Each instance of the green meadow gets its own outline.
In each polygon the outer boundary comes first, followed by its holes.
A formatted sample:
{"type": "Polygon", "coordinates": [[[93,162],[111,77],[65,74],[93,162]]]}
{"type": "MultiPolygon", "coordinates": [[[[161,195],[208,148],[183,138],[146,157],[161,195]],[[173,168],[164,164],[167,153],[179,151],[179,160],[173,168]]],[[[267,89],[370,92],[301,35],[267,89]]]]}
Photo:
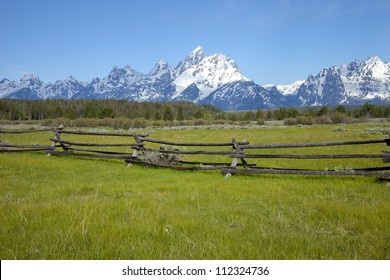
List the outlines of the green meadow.
{"type": "MultiPolygon", "coordinates": [[[[0,259],[212,259],[390,259],[390,183],[380,181],[374,176],[362,176],[234,175],[227,179],[218,171],[179,171],[138,166],[128,166],[121,160],[107,160],[48,155],[38,152],[22,153],[0,153],[0,259]]],[[[226,125],[190,128],[146,128],[138,132],[150,133],[151,138],[182,142],[229,142],[234,137],[238,140],[246,139],[252,144],[300,143],[311,142],[380,139],[388,137],[388,122],[341,125],[285,126],[281,125],[236,127],[226,125]]],[[[309,168],[332,170],[387,166],[379,159],[307,160],[275,159],[247,160],[251,163],[267,167],[309,168]]],[[[265,150],[261,153],[378,153],[389,148],[384,143],[375,145],[328,147],[301,149],[265,150]]],[[[50,144],[51,131],[31,134],[2,134],[0,141],[17,144],[50,144]]],[[[67,135],[64,139],[85,142],[131,141],[125,138],[67,135]]],[[[207,161],[232,162],[226,155],[213,158],[207,156],[207,161]]],[[[183,158],[190,160],[203,158],[196,156],[183,158]]]]}

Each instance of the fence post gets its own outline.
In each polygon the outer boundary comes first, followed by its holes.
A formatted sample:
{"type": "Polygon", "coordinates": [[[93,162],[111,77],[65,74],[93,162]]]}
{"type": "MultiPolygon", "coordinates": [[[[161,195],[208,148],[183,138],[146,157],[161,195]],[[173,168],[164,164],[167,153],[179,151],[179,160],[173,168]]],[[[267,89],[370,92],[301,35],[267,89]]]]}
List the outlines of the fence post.
{"type": "MultiPolygon", "coordinates": [[[[239,153],[243,153],[243,152],[239,146],[235,138],[232,138],[232,143],[233,147],[236,151],[235,150],[235,154],[239,153]]],[[[234,157],[230,166],[231,168],[235,168],[237,167],[238,159],[237,157],[234,157]]],[[[229,173],[226,173],[225,178],[225,179],[230,177],[233,174],[229,173]]],[[[247,166],[247,161],[246,163],[245,159],[242,159],[242,164],[243,162],[244,166],[247,166]]]]}
{"type": "MultiPolygon", "coordinates": [[[[141,147],[145,146],[144,145],[144,144],[140,137],[138,136],[140,135],[134,134],[133,137],[136,142],[136,146],[141,147]]],[[[139,154],[138,150],[136,148],[133,152],[132,156],[133,158],[137,158],[139,154]]],[[[133,165],[131,164],[133,163],[128,162],[127,165],[128,167],[133,165]]]]}
{"type": "MultiPolygon", "coordinates": [[[[244,154],[244,152],[239,145],[239,143],[237,143],[237,141],[233,138],[234,141],[232,141],[233,143],[234,148],[236,149],[236,153],[244,154]]],[[[250,168],[248,162],[245,160],[246,159],[242,157],[240,158],[242,163],[245,168],[250,168]]],[[[243,139],[242,142],[247,142],[247,140],[245,139],[243,139]]]]}
{"type": "MultiPolygon", "coordinates": [[[[58,128],[57,130],[56,128],[52,126],[51,128],[53,131],[55,135],[55,139],[57,140],[61,140],[60,131],[65,127],[61,124],[58,128]]],[[[56,141],[52,141],[51,146],[52,147],[51,151],[55,151],[54,150],[56,146],[56,141]]],[[[61,144],[62,148],[67,150],[67,148],[63,146],[62,142],[61,144]]],[[[51,156],[51,154],[52,153],[48,152],[47,156],[51,156]]]]}

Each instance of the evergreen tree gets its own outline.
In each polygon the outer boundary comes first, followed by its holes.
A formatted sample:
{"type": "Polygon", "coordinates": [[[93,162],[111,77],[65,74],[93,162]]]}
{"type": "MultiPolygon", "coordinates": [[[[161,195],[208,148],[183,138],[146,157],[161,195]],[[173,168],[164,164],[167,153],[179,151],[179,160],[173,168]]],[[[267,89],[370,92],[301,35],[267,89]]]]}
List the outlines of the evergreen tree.
{"type": "Polygon", "coordinates": [[[256,113],[256,118],[255,116],[256,120],[262,119],[263,118],[263,114],[262,110],[258,109],[256,113]]]}
{"type": "Polygon", "coordinates": [[[164,121],[172,121],[173,119],[173,115],[172,110],[170,106],[165,106],[164,111],[164,115],[163,117],[164,121]]]}
{"type": "Polygon", "coordinates": [[[178,109],[177,120],[180,121],[184,120],[183,111],[183,107],[181,105],[177,107],[179,108],[178,109]]]}
{"type": "Polygon", "coordinates": [[[200,108],[198,109],[197,110],[195,114],[195,118],[198,119],[202,119],[204,115],[202,110],[200,108]]]}
{"type": "Polygon", "coordinates": [[[322,106],[320,110],[318,111],[317,115],[320,116],[324,116],[328,114],[329,112],[329,110],[327,106],[322,106]]]}
{"type": "Polygon", "coordinates": [[[161,116],[159,111],[157,110],[154,115],[154,120],[161,120],[161,116]]]}
{"type": "Polygon", "coordinates": [[[144,119],[145,117],[146,120],[150,120],[151,118],[151,114],[148,108],[145,113],[144,119]]]}

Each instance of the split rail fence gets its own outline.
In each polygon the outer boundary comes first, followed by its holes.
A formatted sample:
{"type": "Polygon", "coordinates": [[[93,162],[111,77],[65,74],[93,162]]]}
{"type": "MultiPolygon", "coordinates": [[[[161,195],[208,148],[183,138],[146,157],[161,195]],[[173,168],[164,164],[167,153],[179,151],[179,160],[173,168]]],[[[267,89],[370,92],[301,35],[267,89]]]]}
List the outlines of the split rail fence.
{"type": "Polygon", "coordinates": [[[385,144],[390,147],[390,138],[371,140],[363,140],[289,144],[251,144],[245,140],[239,142],[234,137],[230,142],[210,143],[174,142],[149,138],[149,134],[92,132],[67,130],[61,126],[56,128],[40,130],[16,131],[0,130],[0,134],[13,133],[32,133],[52,130],[55,136],[48,139],[52,145],[17,145],[5,143],[0,143],[0,152],[21,152],[42,151],[50,155],[56,155],[124,160],[128,165],[136,164],[146,166],[150,166],[180,170],[219,170],[228,177],[234,174],[290,174],[313,175],[374,175],[386,180],[390,177],[390,166],[379,166],[340,170],[270,167],[262,166],[265,161],[272,159],[310,160],[379,159],[386,163],[390,162],[390,150],[383,150],[377,154],[355,153],[344,154],[334,153],[325,154],[301,153],[274,153],[269,151],[290,149],[299,150],[309,148],[329,147],[329,152],[333,146],[355,146],[375,144],[385,144]],[[88,141],[79,140],[86,136],[88,141]],[[269,153],[259,153],[265,149],[269,153]],[[261,159],[261,166],[257,163],[261,159]]]}

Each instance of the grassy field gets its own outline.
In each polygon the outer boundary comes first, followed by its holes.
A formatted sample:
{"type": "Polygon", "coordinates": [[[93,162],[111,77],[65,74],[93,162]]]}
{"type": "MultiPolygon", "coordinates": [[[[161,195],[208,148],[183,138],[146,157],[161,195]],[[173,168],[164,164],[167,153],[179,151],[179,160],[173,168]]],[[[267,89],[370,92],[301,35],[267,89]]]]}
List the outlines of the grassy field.
{"type": "MultiPolygon", "coordinates": [[[[74,158],[53,156],[49,157],[41,153],[12,153],[0,155],[0,259],[390,259],[390,187],[388,183],[380,182],[374,177],[347,177],[282,175],[234,176],[227,179],[217,171],[203,172],[177,171],[136,166],[127,167],[123,161],[74,158]]],[[[233,136],[240,140],[244,138],[253,144],[272,143],[294,143],[361,139],[383,139],[388,123],[335,126],[331,125],[300,127],[275,126],[250,128],[228,127],[213,127],[193,129],[152,129],[148,131],[152,138],[184,142],[229,142],[233,136]]],[[[379,160],[348,160],[333,161],[257,160],[256,164],[270,167],[353,168],[385,165],[379,160]]],[[[1,140],[12,143],[49,144],[50,131],[25,135],[2,135],[1,140]]],[[[385,143],[355,147],[335,148],[334,152],[377,153],[386,148],[385,143]]],[[[313,150],[308,149],[306,153],[328,153],[326,147],[313,150]]],[[[80,136],[68,135],[67,139],[81,140],[80,136]]],[[[225,157],[219,157],[217,161],[230,161],[225,157]]],[[[280,152],[298,152],[291,149],[280,152]]],[[[107,138],[98,141],[114,141],[107,138]]],[[[93,139],[86,137],[83,142],[93,139]]]]}

